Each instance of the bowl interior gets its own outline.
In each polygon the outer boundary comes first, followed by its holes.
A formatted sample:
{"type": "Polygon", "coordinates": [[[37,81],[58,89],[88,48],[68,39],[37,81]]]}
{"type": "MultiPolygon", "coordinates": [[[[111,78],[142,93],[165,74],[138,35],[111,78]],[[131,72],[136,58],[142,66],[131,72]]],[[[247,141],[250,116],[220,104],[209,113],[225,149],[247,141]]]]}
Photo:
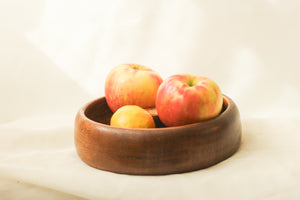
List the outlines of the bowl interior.
{"type": "MultiPolygon", "coordinates": [[[[104,124],[109,125],[110,125],[110,120],[113,114],[113,113],[110,109],[104,97],[96,100],[87,105],[87,106],[84,113],[86,117],[93,121],[104,124]]],[[[158,116],[153,116],[156,124],[156,128],[162,128],[167,127],[159,120],[158,116]]],[[[229,100],[225,97],[223,97],[223,105],[222,110],[220,114],[222,113],[227,109],[229,100]]]]}

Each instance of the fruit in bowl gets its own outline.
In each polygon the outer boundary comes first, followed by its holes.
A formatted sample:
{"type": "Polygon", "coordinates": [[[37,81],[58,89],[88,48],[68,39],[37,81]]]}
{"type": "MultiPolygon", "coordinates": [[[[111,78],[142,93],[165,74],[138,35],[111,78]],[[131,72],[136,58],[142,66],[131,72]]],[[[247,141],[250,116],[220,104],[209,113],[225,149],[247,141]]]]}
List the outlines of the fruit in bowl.
{"type": "Polygon", "coordinates": [[[223,97],[220,89],[218,85],[212,80],[206,77],[188,74],[178,74],[169,77],[163,81],[158,90],[156,100],[156,107],[158,115],[161,121],[167,126],[177,126],[189,124],[198,122],[216,117],[221,112],[223,103],[223,97]]]}
{"type": "Polygon", "coordinates": [[[127,128],[155,128],[155,123],[150,113],[138,106],[134,105],[125,105],[117,110],[112,116],[110,121],[110,125],[113,126],[127,128]]]}
{"type": "Polygon", "coordinates": [[[77,152],[80,158],[89,165],[98,169],[124,174],[147,175],[161,175],[186,172],[206,168],[226,159],[237,151],[241,142],[241,123],[238,108],[230,98],[222,94],[217,84],[209,78],[186,74],[180,74],[169,77],[158,87],[162,79],[146,67],[141,70],[134,69],[141,66],[127,65],[121,65],[113,70],[106,79],[106,96],[95,100],[82,107],[77,114],[75,122],[75,135],[74,139],[77,152]],[[137,104],[142,102],[146,108],[142,108],[136,105],[122,105],[126,104],[137,104]],[[207,122],[191,124],[207,119],[212,119],[207,122]],[[162,128],[166,125],[176,127],[162,128]],[[153,104],[156,100],[156,110],[153,104]],[[192,125],[179,126],[186,124],[192,125]]]}
{"type": "Polygon", "coordinates": [[[143,108],[154,107],[158,88],[162,82],[162,79],[159,74],[150,68],[142,65],[136,64],[123,64],[118,66],[111,70],[106,79],[105,86],[105,95],[107,103],[111,110],[114,112],[121,107],[125,105],[135,105],[139,106],[143,108]]]}

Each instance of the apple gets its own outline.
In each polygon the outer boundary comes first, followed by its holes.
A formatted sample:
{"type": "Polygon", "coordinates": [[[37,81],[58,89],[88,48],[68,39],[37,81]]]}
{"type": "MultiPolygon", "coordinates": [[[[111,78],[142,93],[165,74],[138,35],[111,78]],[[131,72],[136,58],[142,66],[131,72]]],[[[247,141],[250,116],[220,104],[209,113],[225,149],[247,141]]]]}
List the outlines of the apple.
{"type": "Polygon", "coordinates": [[[125,105],[120,108],[113,114],[111,118],[110,123],[111,126],[127,128],[155,128],[155,124],[154,120],[152,116],[149,112],[142,108],[138,106],[134,105],[125,105]]]}
{"type": "Polygon", "coordinates": [[[212,80],[206,77],[188,74],[178,74],[169,77],[163,81],[158,90],[156,100],[156,107],[158,115],[161,121],[167,126],[177,126],[189,124],[198,122],[216,117],[221,112],[223,101],[223,97],[220,89],[218,85],[212,80]]]}
{"type": "Polygon", "coordinates": [[[119,108],[125,105],[135,105],[139,106],[143,108],[154,107],[155,105],[157,91],[159,87],[163,80],[158,73],[151,69],[145,66],[137,64],[123,64],[118,66],[111,70],[106,79],[105,86],[105,95],[107,103],[111,110],[114,112],[119,108]]]}

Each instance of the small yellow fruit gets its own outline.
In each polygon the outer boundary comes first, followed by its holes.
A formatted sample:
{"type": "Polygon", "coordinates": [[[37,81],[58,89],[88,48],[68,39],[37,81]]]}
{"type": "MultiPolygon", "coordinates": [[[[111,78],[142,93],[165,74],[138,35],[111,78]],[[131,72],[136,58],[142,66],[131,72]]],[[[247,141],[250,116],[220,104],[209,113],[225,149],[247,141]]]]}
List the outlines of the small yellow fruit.
{"type": "Polygon", "coordinates": [[[112,126],[127,128],[155,128],[155,123],[151,114],[142,108],[138,106],[134,105],[125,105],[117,110],[113,115],[111,118],[110,123],[111,127],[112,126]]]}

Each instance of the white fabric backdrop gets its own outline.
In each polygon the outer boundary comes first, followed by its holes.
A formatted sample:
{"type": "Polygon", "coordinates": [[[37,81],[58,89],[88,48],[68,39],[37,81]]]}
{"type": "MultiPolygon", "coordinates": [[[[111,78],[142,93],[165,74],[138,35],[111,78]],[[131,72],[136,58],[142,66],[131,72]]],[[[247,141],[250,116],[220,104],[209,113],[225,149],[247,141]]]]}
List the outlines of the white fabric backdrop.
{"type": "Polygon", "coordinates": [[[124,0],[107,1],[89,0],[80,1],[40,0],[0,0],[0,165],[0,195],[1,199],[166,199],[300,199],[300,106],[300,81],[298,77],[300,72],[300,2],[296,0],[252,0],[242,1],[234,0],[226,1],[218,0],[206,1],[202,0],[152,1],[124,0]],[[164,176],[132,176],[116,174],[94,169],[84,164],[77,156],[73,142],[73,127],[75,114],[80,107],[87,102],[104,95],[104,84],[107,73],[115,66],[122,63],[139,63],[150,67],[159,72],[163,78],[181,72],[207,76],[215,80],[220,86],[223,92],[232,98],[237,104],[240,110],[243,126],[243,136],[241,148],[234,156],[219,164],[209,168],[189,173],[164,176]]]}

